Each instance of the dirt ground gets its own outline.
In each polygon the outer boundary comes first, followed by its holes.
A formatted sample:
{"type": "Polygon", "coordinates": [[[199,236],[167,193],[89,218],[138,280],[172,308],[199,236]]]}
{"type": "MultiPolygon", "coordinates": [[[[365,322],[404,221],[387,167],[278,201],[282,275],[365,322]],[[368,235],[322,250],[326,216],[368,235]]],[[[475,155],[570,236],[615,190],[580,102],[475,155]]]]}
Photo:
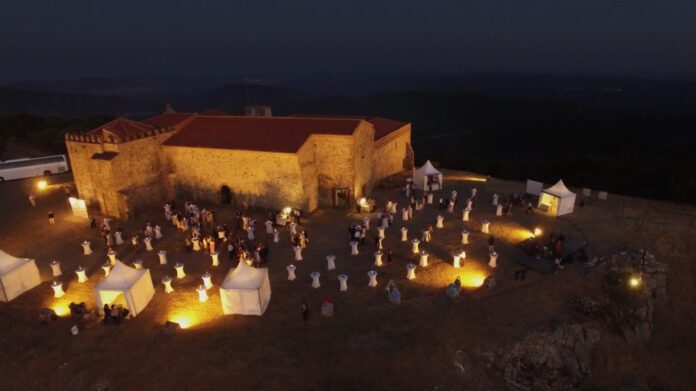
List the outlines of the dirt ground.
{"type": "MultiPolygon", "coordinates": [[[[417,279],[406,281],[406,263],[419,263],[409,244],[400,242],[400,226],[409,227],[409,238],[436,219],[438,205],[431,205],[406,223],[397,214],[394,226],[388,229],[385,246],[394,249],[394,263],[378,268],[378,288],[367,287],[367,271],[374,269],[374,243],[370,239],[357,257],[349,255],[348,226],[365,215],[323,209],[302,220],[312,239],[296,269],[297,280],[287,281],[286,266],[294,259],[287,232],[282,232],[281,243],[275,245],[262,228],[266,211],[256,211],[258,238],[270,244],[271,302],[264,316],[222,316],[218,287],[231,265],[225,249],[220,252],[221,264],[215,269],[206,253],[185,253],[182,234],[164,221],[163,209],[158,206],[134,222],[113,222],[124,229],[127,237],[147,221],[162,225],[164,238],[155,243],[155,250],[167,249],[169,265],[159,265],[156,251],[134,250],[128,243],[118,248],[118,259],[128,264],[140,258],[151,272],[157,293],[141,315],[117,326],[98,323],[82,329],[77,337],[68,331],[75,322],[68,317],[43,325],[37,320],[40,308],[63,308],[72,301],[95,305],[93,286],[104,277],[100,267],[106,260],[105,247],[97,229],[90,229],[88,222],[72,215],[61,184],[70,184],[70,175],[50,177],[51,185],[44,193],[35,190],[36,179],[0,183],[0,248],[13,255],[37,259],[44,283],[9,303],[0,303],[0,377],[3,390],[54,389],[84,390],[104,386],[117,390],[218,389],[356,390],[361,389],[500,390],[508,387],[498,374],[482,365],[476,352],[515,342],[532,330],[551,330],[565,322],[581,320],[569,303],[576,294],[598,292],[597,277],[584,275],[581,265],[572,265],[556,275],[528,272],[526,282],[514,281],[512,272],[521,268],[514,260],[524,253],[516,246],[535,227],[588,241],[588,255],[603,255],[626,248],[647,248],[670,266],[668,301],[657,308],[653,340],[645,346],[629,346],[613,328],[606,326],[593,358],[593,376],[582,388],[591,390],[642,389],[693,389],[692,370],[696,365],[692,350],[696,342],[693,238],[696,233],[695,207],[610,195],[608,201],[590,200],[574,214],[560,218],[524,214],[518,209],[513,217],[494,217],[491,195],[525,191],[522,183],[490,179],[486,182],[472,181],[472,174],[446,171],[446,191],[457,189],[461,200],[454,214],[445,213],[445,229],[436,229],[432,243],[421,246],[431,254],[429,267],[416,269],[417,279]],[[444,296],[444,288],[458,276],[479,278],[495,274],[496,289],[466,288],[458,300],[444,296]],[[480,221],[489,219],[499,255],[497,270],[488,268],[487,235],[480,233],[480,221]],[[61,261],[66,297],[53,299],[49,263],[54,259],[61,261]],[[187,278],[174,281],[175,292],[166,295],[160,282],[165,275],[174,276],[174,262],[184,262],[187,278]],[[196,290],[205,271],[211,272],[214,285],[207,303],[198,303],[196,290]],[[469,222],[461,221],[462,201],[475,185],[480,192],[469,222]],[[390,305],[384,289],[389,279],[394,279],[403,296],[401,305],[390,305]],[[318,306],[327,293],[334,297],[336,312],[332,318],[321,317],[318,306]],[[174,336],[163,333],[163,323],[170,319],[191,323],[174,336]],[[451,254],[465,248],[467,256],[462,269],[453,269],[451,254]],[[81,264],[88,269],[89,281],[80,285],[73,271],[81,264]],[[301,318],[300,304],[306,299],[312,314],[306,325],[301,318]],[[312,289],[309,273],[320,270],[322,288],[312,289]],[[338,274],[349,274],[348,292],[339,292],[338,274]],[[455,364],[455,357],[467,357],[468,373],[463,374],[455,364]],[[91,240],[95,254],[83,256],[80,242],[91,240]],[[335,254],[337,270],[327,272],[325,256],[335,254]],[[463,227],[472,232],[468,246],[459,244],[463,227]],[[47,225],[47,211],[56,212],[57,225],[47,225]],[[38,194],[35,209],[27,201],[29,191],[38,194]],[[644,218],[644,227],[637,227],[636,217],[644,218]]],[[[389,197],[404,205],[405,197],[388,182],[374,192],[380,206],[389,197]]],[[[237,208],[214,206],[218,221],[230,223],[237,208]]]]}

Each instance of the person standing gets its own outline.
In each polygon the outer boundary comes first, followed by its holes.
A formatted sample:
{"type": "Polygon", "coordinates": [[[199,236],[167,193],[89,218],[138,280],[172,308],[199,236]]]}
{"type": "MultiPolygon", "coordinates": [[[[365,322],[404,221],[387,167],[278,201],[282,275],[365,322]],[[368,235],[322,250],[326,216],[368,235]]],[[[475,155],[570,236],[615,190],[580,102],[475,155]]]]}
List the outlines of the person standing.
{"type": "Polygon", "coordinates": [[[55,224],[54,212],[50,211],[48,213],[48,218],[49,224],[55,224]]]}
{"type": "Polygon", "coordinates": [[[306,323],[308,320],[310,313],[308,306],[304,300],[301,305],[301,309],[303,321],[306,323]]]}
{"type": "Polygon", "coordinates": [[[490,236],[488,241],[489,253],[491,253],[495,252],[494,246],[495,242],[495,240],[493,236],[490,236]]]}
{"type": "Polygon", "coordinates": [[[387,259],[387,263],[390,264],[391,264],[393,260],[392,250],[389,246],[386,251],[387,259]]]}
{"type": "Polygon", "coordinates": [[[32,207],[36,207],[36,199],[34,194],[32,192],[28,197],[29,201],[32,206],[32,207]]]}

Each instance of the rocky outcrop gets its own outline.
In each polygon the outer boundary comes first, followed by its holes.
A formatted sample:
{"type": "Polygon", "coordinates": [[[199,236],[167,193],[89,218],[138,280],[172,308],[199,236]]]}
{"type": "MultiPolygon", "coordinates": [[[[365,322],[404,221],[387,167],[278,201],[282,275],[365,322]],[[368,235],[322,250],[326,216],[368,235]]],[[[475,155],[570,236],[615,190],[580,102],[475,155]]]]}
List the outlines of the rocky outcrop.
{"type": "Polygon", "coordinates": [[[489,360],[490,365],[499,371],[507,382],[518,388],[526,390],[553,390],[578,388],[591,374],[591,364],[592,348],[600,340],[600,332],[592,323],[563,325],[552,332],[534,332],[529,334],[522,340],[507,348],[482,354],[483,358],[489,360]]]}

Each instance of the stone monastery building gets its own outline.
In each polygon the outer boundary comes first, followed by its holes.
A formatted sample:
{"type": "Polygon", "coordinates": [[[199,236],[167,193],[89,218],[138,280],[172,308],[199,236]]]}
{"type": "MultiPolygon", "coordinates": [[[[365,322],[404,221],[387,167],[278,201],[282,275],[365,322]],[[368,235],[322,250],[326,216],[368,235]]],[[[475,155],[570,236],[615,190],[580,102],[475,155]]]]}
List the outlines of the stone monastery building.
{"type": "Polygon", "coordinates": [[[233,116],[210,110],[199,114],[169,111],[141,121],[119,118],[83,134],[70,133],[65,136],[68,153],[79,196],[91,205],[99,205],[102,213],[121,218],[128,218],[140,209],[173,197],[268,207],[279,209],[289,206],[311,211],[320,206],[340,208],[351,207],[357,198],[370,194],[371,187],[379,180],[412,167],[411,123],[376,117],[339,117],[305,116],[273,117],[233,116]]]}

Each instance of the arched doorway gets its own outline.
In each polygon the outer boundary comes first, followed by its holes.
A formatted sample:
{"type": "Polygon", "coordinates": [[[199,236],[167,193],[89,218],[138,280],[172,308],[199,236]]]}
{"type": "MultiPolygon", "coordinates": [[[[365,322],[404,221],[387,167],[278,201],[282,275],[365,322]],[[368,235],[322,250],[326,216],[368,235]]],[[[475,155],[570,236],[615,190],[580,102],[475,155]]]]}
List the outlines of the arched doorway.
{"type": "Polygon", "coordinates": [[[221,204],[230,204],[231,202],[231,191],[229,187],[225,185],[223,185],[220,190],[220,196],[221,204]]]}

